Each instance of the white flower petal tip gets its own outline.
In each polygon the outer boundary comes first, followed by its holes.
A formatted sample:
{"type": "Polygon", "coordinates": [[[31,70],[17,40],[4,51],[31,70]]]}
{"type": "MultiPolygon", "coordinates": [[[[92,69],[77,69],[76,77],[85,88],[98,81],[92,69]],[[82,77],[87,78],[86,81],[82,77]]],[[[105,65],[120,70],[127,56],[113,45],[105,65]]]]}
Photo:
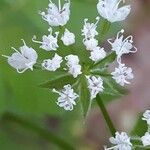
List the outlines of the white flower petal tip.
{"type": "Polygon", "coordinates": [[[91,50],[91,54],[90,59],[95,62],[99,61],[106,57],[106,53],[104,49],[105,48],[96,47],[95,50],[94,48],[92,52],[91,50]]]}
{"type": "Polygon", "coordinates": [[[94,36],[98,35],[98,32],[96,31],[97,25],[100,19],[100,17],[96,17],[96,21],[97,19],[96,23],[90,23],[86,22],[88,21],[88,19],[84,19],[84,26],[82,30],[80,31],[82,31],[82,35],[85,36],[84,40],[90,39],[96,37],[94,36]]]}
{"type": "Polygon", "coordinates": [[[42,16],[43,20],[47,21],[50,26],[63,26],[69,21],[70,15],[70,0],[66,0],[66,2],[62,8],[61,4],[61,0],[58,0],[58,6],[55,4],[50,0],[50,2],[48,6],[49,6],[47,10],[47,13],[43,12],[38,13],[42,16]]]}
{"type": "Polygon", "coordinates": [[[124,65],[126,64],[119,64],[118,68],[115,68],[115,71],[111,73],[112,77],[116,82],[122,86],[124,86],[125,84],[129,84],[131,83],[127,80],[129,80],[134,78],[133,72],[132,74],[132,70],[129,66],[129,68],[124,65]]]}
{"type": "Polygon", "coordinates": [[[115,39],[113,43],[110,38],[109,40],[108,38],[108,42],[111,44],[112,48],[112,51],[115,51],[117,55],[117,61],[121,63],[121,56],[124,54],[135,53],[137,52],[137,48],[134,46],[133,45],[133,36],[131,36],[131,35],[124,39],[124,36],[122,35],[124,32],[123,28],[122,30],[118,32],[116,39],[115,39]]]}
{"type": "Polygon", "coordinates": [[[115,145],[115,146],[109,148],[105,147],[104,146],[104,150],[132,150],[132,143],[130,141],[130,137],[126,134],[128,133],[123,132],[119,133],[120,132],[116,132],[115,135],[115,137],[111,137],[109,140],[111,141],[109,142],[115,145]]]}
{"type": "Polygon", "coordinates": [[[96,98],[97,94],[101,92],[103,92],[104,88],[103,85],[103,81],[101,77],[92,76],[88,76],[86,77],[88,82],[88,87],[90,91],[91,96],[91,100],[95,98],[96,98]]]}
{"type": "Polygon", "coordinates": [[[36,40],[36,36],[33,36],[32,40],[33,42],[41,44],[40,48],[41,48],[47,51],[56,51],[59,46],[58,47],[57,41],[58,43],[57,37],[58,39],[59,32],[55,32],[55,36],[52,35],[52,28],[50,28],[47,30],[51,33],[47,36],[45,34],[42,38],[42,41],[38,41],[36,40]]]}
{"type": "Polygon", "coordinates": [[[8,60],[9,65],[16,69],[18,73],[23,73],[27,70],[29,69],[33,71],[33,66],[36,64],[38,56],[36,51],[32,48],[27,46],[24,40],[22,39],[20,40],[22,40],[24,45],[18,49],[21,51],[19,51],[13,47],[11,48],[15,51],[11,56],[1,55],[7,58],[8,60]]]}
{"type": "Polygon", "coordinates": [[[65,29],[65,31],[62,37],[61,36],[61,40],[62,40],[64,45],[68,46],[74,44],[75,42],[75,35],[72,33],[67,29],[65,29]]]}
{"type": "Polygon", "coordinates": [[[143,120],[145,120],[150,127],[150,110],[146,110],[143,115],[142,121],[143,120]]]}
{"type": "Polygon", "coordinates": [[[81,65],[79,63],[79,57],[76,55],[69,55],[65,57],[66,61],[67,61],[66,65],[67,65],[69,69],[69,73],[73,75],[74,78],[77,78],[78,76],[78,75],[82,74],[81,67],[81,65]]]}
{"type": "Polygon", "coordinates": [[[119,4],[123,1],[124,2],[123,0],[99,0],[98,5],[97,3],[97,8],[98,12],[100,15],[101,16],[106,19],[110,22],[111,22],[111,23],[125,20],[129,14],[131,10],[131,9],[130,5],[123,6],[119,8],[119,4]]]}
{"type": "Polygon", "coordinates": [[[146,132],[144,136],[141,137],[141,140],[144,147],[149,146],[150,146],[150,133],[148,132],[146,132]]]}
{"type": "Polygon", "coordinates": [[[47,59],[43,61],[42,66],[43,68],[49,71],[55,71],[59,68],[61,67],[61,63],[63,62],[62,57],[57,54],[55,54],[55,56],[51,59],[47,59]]]}
{"type": "Polygon", "coordinates": [[[58,106],[63,108],[67,111],[72,111],[74,107],[75,104],[76,106],[76,99],[79,97],[78,94],[75,93],[71,86],[72,85],[67,84],[69,85],[65,85],[63,89],[60,91],[56,91],[58,90],[53,89],[53,93],[54,92],[60,95],[60,96],[57,101],[58,102],[56,102],[58,106]]]}

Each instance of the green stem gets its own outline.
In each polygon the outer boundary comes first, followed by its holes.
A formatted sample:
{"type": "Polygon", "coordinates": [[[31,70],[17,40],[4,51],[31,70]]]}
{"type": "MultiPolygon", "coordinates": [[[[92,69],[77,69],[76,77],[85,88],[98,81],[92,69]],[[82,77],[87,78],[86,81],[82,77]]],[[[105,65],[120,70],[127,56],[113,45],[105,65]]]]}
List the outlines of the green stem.
{"type": "Polygon", "coordinates": [[[11,113],[5,113],[2,118],[3,120],[1,121],[6,122],[6,121],[9,122],[13,122],[18,124],[23,127],[33,131],[44,138],[45,139],[50,142],[56,145],[62,149],[65,150],[74,150],[76,149],[72,147],[68,142],[64,141],[64,140],[53,133],[39,126],[37,126],[37,125],[26,120],[21,118],[20,117],[15,115],[11,113]]]}
{"type": "Polygon", "coordinates": [[[116,130],[114,126],[108,113],[102,100],[99,94],[97,94],[96,99],[98,106],[99,106],[105,120],[110,131],[113,137],[114,135],[115,137],[116,130]]]}

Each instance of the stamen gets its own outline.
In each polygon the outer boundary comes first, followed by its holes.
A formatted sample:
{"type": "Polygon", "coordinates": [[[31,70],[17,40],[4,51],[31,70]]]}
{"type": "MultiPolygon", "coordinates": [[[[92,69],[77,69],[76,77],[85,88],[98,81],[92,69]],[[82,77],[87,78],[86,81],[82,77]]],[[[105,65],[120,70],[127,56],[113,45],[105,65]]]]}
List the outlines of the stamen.
{"type": "Polygon", "coordinates": [[[32,39],[32,41],[39,44],[43,44],[44,43],[40,41],[36,41],[36,36],[34,35],[32,39]]]}
{"type": "Polygon", "coordinates": [[[123,4],[125,0],[120,0],[119,0],[117,4],[114,6],[118,7],[121,2],[122,1],[123,1],[123,4]]]}
{"type": "Polygon", "coordinates": [[[131,36],[128,36],[125,40],[124,38],[124,42],[129,41],[131,43],[133,43],[133,36],[129,35],[131,36]]]}
{"type": "Polygon", "coordinates": [[[107,40],[109,44],[114,44],[110,41],[113,39],[109,39],[107,40]]]}
{"type": "Polygon", "coordinates": [[[54,89],[51,91],[60,95],[61,93],[55,89],[54,89]]]}
{"type": "Polygon", "coordinates": [[[118,146],[118,145],[108,148],[106,147],[104,147],[104,150],[111,150],[119,147],[118,146]]]}
{"type": "Polygon", "coordinates": [[[52,34],[52,30],[51,26],[48,30],[50,33],[51,36],[52,34]]]}
{"type": "Polygon", "coordinates": [[[14,51],[20,54],[21,54],[18,50],[13,47],[11,47],[14,51]]]}
{"type": "Polygon", "coordinates": [[[22,70],[17,69],[17,72],[20,73],[20,74],[25,72],[28,68],[26,68],[22,70]]]}
{"type": "Polygon", "coordinates": [[[58,0],[59,8],[59,13],[61,10],[61,2],[62,1],[58,0]]]}
{"type": "Polygon", "coordinates": [[[84,24],[86,25],[88,20],[86,17],[84,20],[84,24]]]}
{"type": "Polygon", "coordinates": [[[129,51],[132,53],[136,53],[137,52],[137,48],[134,46],[133,45],[134,51],[133,50],[129,51]]]}
{"type": "Polygon", "coordinates": [[[100,17],[96,17],[96,21],[97,20],[94,26],[95,26],[95,28],[98,23],[100,19],[100,17]]]}
{"type": "Polygon", "coordinates": [[[21,39],[23,42],[24,46],[26,46],[26,44],[24,40],[25,39],[21,39]]]}
{"type": "Polygon", "coordinates": [[[55,36],[56,34],[55,38],[58,38],[59,32],[55,32],[55,36]]]}
{"type": "Polygon", "coordinates": [[[11,56],[2,55],[2,57],[9,58],[11,56]]]}
{"type": "Polygon", "coordinates": [[[120,34],[123,34],[124,33],[124,29],[123,29],[117,33],[117,37],[115,38],[119,39],[120,34]]]}

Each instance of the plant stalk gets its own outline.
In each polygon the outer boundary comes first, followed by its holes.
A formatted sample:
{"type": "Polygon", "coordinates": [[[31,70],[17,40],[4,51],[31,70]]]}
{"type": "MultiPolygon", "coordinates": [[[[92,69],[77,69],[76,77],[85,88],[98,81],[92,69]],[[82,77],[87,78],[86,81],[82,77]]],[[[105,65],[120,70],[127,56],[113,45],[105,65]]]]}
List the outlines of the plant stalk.
{"type": "Polygon", "coordinates": [[[96,99],[98,105],[102,113],[105,120],[110,131],[113,137],[114,135],[115,137],[116,130],[114,126],[108,113],[102,100],[99,94],[97,94],[96,99]]]}

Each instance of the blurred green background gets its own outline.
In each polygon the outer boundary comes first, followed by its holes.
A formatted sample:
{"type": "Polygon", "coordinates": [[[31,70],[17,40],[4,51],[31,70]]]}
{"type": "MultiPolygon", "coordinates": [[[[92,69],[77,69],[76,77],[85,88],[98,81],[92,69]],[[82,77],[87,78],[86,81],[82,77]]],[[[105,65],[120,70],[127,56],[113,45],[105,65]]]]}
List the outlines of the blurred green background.
{"type": "MultiPolygon", "coordinates": [[[[2,118],[0,122],[0,149],[5,150],[56,150],[62,148],[59,148],[49,140],[45,139],[45,135],[39,133],[38,129],[32,130],[10,120],[4,120],[9,116],[7,113],[13,114],[30,121],[36,125],[43,128],[48,132],[50,131],[54,133],[54,135],[58,136],[77,147],[78,150],[96,150],[103,145],[97,145],[92,147],[92,144],[87,145],[84,138],[86,130],[86,121],[83,120],[79,103],[79,101],[73,112],[66,112],[56,105],[56,96],[48,90],[42,89],[37,86],[40,83],[53,78],[54,74],[40,70],[28,71],[23,74],[19,74],[7,64],[6,58],[0,57],[0,117],[2,118]]],[[[12,52],[11,47],[19,48],[22,44],[22,38],[26,41],[27,45],[31,46],[37,50],[40,59],[47,58],[50,53],[38,48],[38,45],[34,44],[31,40],[34,34],[41,40],[42,35],[47,34],[48,24],[43,21],[38,13],[41,10],[45,10],[48,6],[48,0],[0,0],[0,54],[10,55],[12,52]]],[[[77,38],[76,52],[83,56],[84,60],[84,52],[80,51],[83,47],[82,43],[81,30],[84,18],[88,17],[91,21],[95,21],[97,14],[96,6],[97,0],[72,0],[71,9],[71,15],[70,20],[67,25],[67,28],[76,34],[77,38]]],[[[114,24],[111,28],[109,35],[110,37],[116,34],[116,33],[122,27],[118,24],[114,24]]],[[[61,49],[65,54],[66,50],[61,49]]],[[[102,135],[98,131],[97,134],[102,135]]]]}

